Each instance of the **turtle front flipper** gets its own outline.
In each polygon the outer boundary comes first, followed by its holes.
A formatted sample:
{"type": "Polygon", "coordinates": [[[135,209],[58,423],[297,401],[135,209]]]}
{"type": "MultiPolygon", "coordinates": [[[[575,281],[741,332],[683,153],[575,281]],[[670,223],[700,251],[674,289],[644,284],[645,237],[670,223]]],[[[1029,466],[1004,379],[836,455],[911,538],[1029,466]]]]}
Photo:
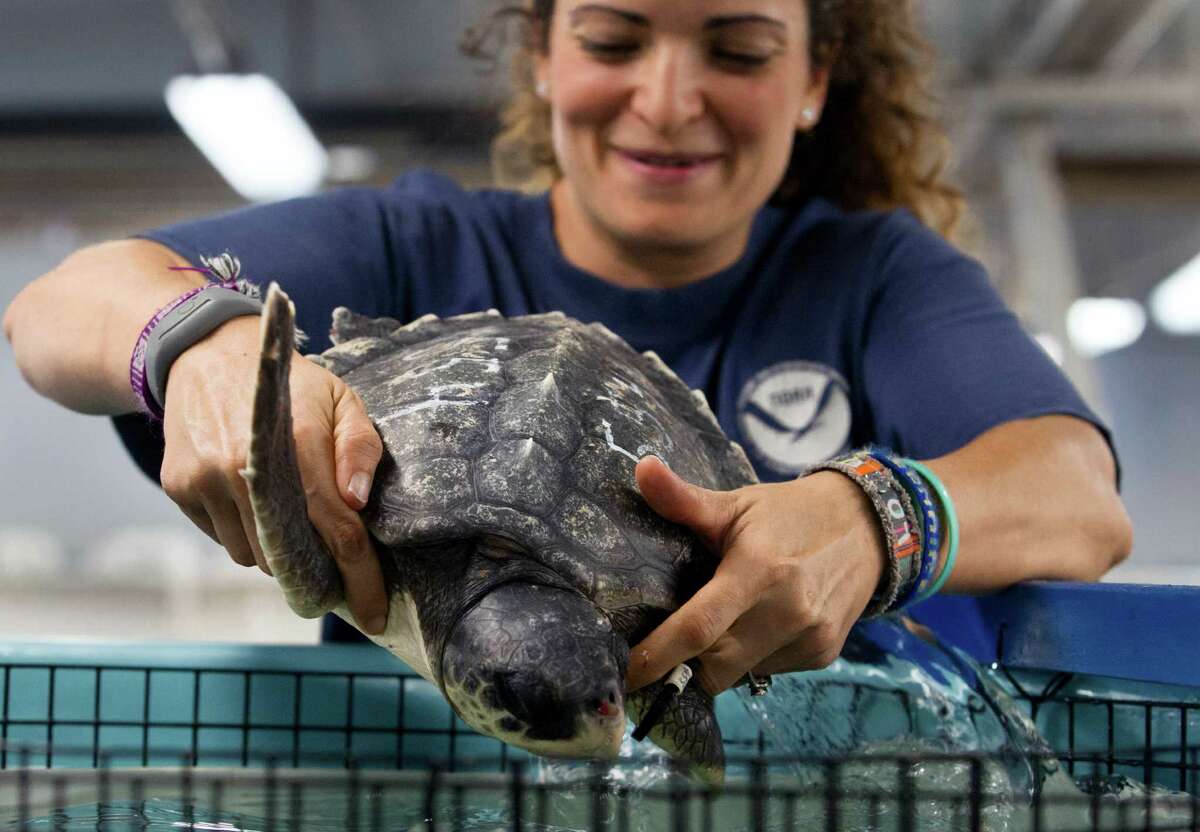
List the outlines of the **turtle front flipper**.
{"type": "Polygon", "coordinates": [[[247,465],[240,473],[247,482],[260,545],[272,572],[293,611],[307,619],[326,614],[343,600],[343,586],[336,565],[307,516],[307,503],[296,459],[292,427],[289,374],[295,341],[293,304],[274,282],[268,289],[261,325],[262,348],[253,409],[252,430],[247,465]]]}
{"type": "MultiPolygon", "coordinates": [[[[653,742],[685,765],[691,775],[707,783],[718,785],[724,781],[724,753],[720,729],[716,718],[713,698],[694,682],[672,699],[648,736],[653,742]]],[[[635,722],[640,722],[656,698],[664,683],[659,682],[627,695],[627,709],[635,722]]]]}

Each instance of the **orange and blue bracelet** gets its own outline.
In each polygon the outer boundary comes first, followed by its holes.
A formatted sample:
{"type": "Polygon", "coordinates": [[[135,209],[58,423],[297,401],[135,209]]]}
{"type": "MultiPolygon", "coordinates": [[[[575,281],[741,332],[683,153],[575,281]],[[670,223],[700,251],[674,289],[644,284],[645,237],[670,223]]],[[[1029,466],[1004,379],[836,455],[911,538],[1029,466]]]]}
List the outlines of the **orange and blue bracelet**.
{"type": "Polygon", "coordinates": [[[871,617],[895,611],[896,599],[909,597],[921,571],[920,554],[922,550],[921,528],[918,515],[907,492],[889,468],[865,450],[848,454],[820,463],[807,471],[806,475],[822,470],[832,470],[843,474],[856,483],[868,497],[879,519],[888,551],[888,558],[881,586],[872,597],[862,617],[871,617]]]}

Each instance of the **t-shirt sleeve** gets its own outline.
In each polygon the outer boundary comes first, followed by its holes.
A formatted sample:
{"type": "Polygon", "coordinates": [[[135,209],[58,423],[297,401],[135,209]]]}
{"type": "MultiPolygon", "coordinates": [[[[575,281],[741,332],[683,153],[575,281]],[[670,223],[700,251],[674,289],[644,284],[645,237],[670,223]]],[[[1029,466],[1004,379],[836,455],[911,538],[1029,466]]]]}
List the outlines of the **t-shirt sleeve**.
{"type": "MultiPolygon", "coordinates": [[[[369,188],[343,188],[312,197],[250,207],[141,232],[135,236],[162,243],[199,268],[201,257],[229,252],[240,258],[242,276],[265,289],[270,282],[277,282],[295,303],[298,326],[309,336],[304,352],[322,351],[330,346],[329,333],[332,310],[341,305],[372,316],[402,314],[396,304],[400,276],[393,262],[383,191],[369,188]]],[[[156,482],[162,465],[163,441],[161,430],[142,414],[126,414],[113,419],[119,437],[140,468],[156,482]]]]}
{"type": "Polygon", "coordinates": [[[956,450],[987,430],[1008,421],[1052,414],[1072,415],[1096,425],[1112,448],[1111,433],[1044,350],[1028,335],[992,285],[984,269],[904,211],[887,218],[876,248],[871,273],[876,281],[865,323],[863,373],[868,407],[878,441],[910,457],[931,458],[956,450]]]}
{"type": "Polygon", "coordinates": [[[379,315],[395,308],[396,276],[392,257],[383,192],[370,188],[343,188],[316,196],[248,207],[215,216],[186,221],[140,233],[136,236],[161,243],[199,267],[200,257],[230,252],[241,260],[243,277],[264,287],[271,281],[277,282],[295,302],[298,325],[311,337],[306,351],[321,351],[329,346],[328,333],[333,308],[344,305],[364,314],[379,315]]]}

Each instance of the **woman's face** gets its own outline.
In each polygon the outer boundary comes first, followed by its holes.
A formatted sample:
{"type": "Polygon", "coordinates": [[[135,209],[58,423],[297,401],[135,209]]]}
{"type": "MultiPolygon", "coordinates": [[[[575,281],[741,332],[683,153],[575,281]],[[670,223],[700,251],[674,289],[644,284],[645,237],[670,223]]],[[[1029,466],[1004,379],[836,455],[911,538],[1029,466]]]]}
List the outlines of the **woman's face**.
{"type": "Polygon", "coordinates": [[[753,217],[782,180],[796,130],[812,127],[823,103],[828,78],[810,65],[807,8],[802,0],[558,0],[551,25],[548,52],[537,62],[538,81],[551,107],[553,141],[573,219],[627,243],[688,249],[729,238],[744,241],[753,217]]]}

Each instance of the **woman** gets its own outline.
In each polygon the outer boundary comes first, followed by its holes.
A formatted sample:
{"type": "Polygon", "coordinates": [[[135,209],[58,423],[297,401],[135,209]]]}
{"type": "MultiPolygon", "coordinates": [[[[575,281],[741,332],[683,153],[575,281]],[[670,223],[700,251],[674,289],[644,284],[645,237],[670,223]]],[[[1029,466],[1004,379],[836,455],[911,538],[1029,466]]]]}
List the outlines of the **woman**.
{"type": "MultiPolygon", "coordinates": [[[[141,404],[129,385],[130,354],[149,317],[204,277],[170,269],[228,249],[240,257],[250,280],[278,280],[296,301],[300,326],[323,334],[334,306],[405,319],[496,307],[508,315],[559,309],[584,320],[601,320],[639,349],[654,348],[690,385],[704,390],[727,433],[743,443],[765,484],[720,494],[689,486],[652,458],[637,464],[637,483],[654,510],[693,529],[722,558],[714,579],[633,650],[628,683],[639,688],[696,656],[704,688],[717,693],[746,674],[822,667],[831,661],[887,576],[894,548],[863,489],[837,470],[795,475],[848,448],[879,442],[926,463],[954,497],[962,545],[947,587],[954,592],[984,592],[1032,578],[1095,579],[1128,554],[1131,536],[1103,427],[998,300],[980,269],[934,233],[952,231],[960,200],[939,178],[938,132],[923,112],[922,52],[906,5],[892,0],[535,0],[519,13],[528,38],[516,57],[517,90],[495,151],[503,169],[549,193],[467,192],[429,173],[404,176],[388,190],[352,189],[185,224],[82,250],[25,289],[6,313],[5,328],[22,371],[37,391],[84,413],[130,414],[141,404]]],[[[160,440],[139,415],[119,419],[126,441],[144,458],[160,453],[162,486],[193,522],[225,547],[237,563],[264,568],[242,479],[257,351],[257,320],[235,317],[184,351],[170,368],[160,440]]],[[[359,515],[382,449],[357,395],[310,362],[292,362],[296,438],[312,519],[337,561],[355,618],[368,633],[381,631],[387,609],[378,565],[359,515]]]]}

